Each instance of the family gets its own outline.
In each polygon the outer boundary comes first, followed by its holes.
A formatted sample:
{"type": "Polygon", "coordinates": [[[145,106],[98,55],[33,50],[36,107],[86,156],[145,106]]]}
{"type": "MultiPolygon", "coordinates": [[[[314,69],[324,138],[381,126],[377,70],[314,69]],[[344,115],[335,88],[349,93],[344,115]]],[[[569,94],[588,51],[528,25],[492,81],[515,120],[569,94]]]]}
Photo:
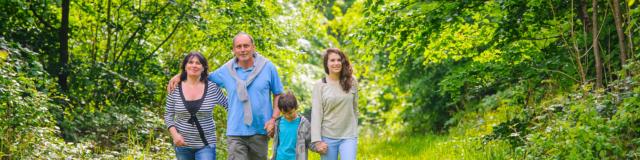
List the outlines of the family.
{"type": "Polygon", "coordinates": [[[253,39],[249,34],[240,31],[233,39],[233,58],[223,65],[209,73],[209,67],[203,55],[197,52],[192,52],[185,57],[181,64],[181,73],[175,76],[169,81],[164,120],[173,142],[177,159],[216,159],[216,140],[215,125],[212,112],[215,105],[223,107],[227,112],[227,142],[228,160],[268,160],[268,140],[273,138],[271,159],[281,160],[298,159],[307,159],[309,149],[320,154],[323,160],[337,160],[339,155],[342,160],[356,160],[358,130],[357,125],[358,109],[357,98],[357,82],[352,74],[352,68],[346,55],[338,49],[327,49],[323,57],[323,65],[326,76],[315,83],[312,92],[311,121],[297,113],[298,105],[295,95],[290,91],[285,92],[275,65],[256,51],[253,39]],[[223,94],[221,87],[226,90],[227,96],[223,94]]]}

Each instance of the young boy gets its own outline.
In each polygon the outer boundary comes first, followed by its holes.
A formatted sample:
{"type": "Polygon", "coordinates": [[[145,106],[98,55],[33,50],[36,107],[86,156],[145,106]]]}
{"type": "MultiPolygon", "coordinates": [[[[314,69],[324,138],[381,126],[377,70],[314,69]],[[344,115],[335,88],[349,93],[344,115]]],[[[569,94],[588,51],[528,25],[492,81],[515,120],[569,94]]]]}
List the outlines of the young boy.
{"type": "Polygon", "coordinates": [[[310,122],[303,116],[299,116],[297,113],[298,106],[296,98],[290,90],[286,93],[280,95],[277,105],[281,112],[280,113],[284,116],[281,116],[275,120],[275,129],[273,145],[273,155],[272,160],[288,160],[292,159],[301,160],[306,160],[308,156],[307,148],[311,149],[312,151],[316,151],[314,145],[310,143],[310,122]]]}

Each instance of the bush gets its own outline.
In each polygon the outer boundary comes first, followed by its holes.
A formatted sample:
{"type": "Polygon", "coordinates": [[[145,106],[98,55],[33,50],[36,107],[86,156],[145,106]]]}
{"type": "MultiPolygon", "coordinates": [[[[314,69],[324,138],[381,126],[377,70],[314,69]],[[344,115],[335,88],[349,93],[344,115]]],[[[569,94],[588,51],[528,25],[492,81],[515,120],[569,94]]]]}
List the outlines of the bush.
{"type": "MultiPolygon", "coordinates": [[[[500,140],[508,140],[515,149],[513,157],[532,159],[540,158],[545,159],[636,159],[640,157],[640,151],[638,147],[640,143],[640,111],[640,92],[639,85],[640,75],[632,74],[636,76],[611,82],[606,90],[593,90],[593,91],[578,89],[572,92],[561,94],[556,94],[554,98],[549,98],[518,112],[516,117],[503,121],[499,124],[494,126],[491,134],[485,135],[485,141],[500,140]]],[[[635,61],[626,66],[632,71],[638,71],[640,67],[635,61]]]]}
{"type": "Polygon", "coordinates": [[[59,109],[60,107],[50,102],[50,98],[47,93],[39,90],[39,88],[49,88],[48,82],[37,84],[42,79],[46,79],[47,75],[42,66],[36,59],[37,54],[14,43],[7,42],[0,37],[0,117],[2,117],[2,121],[0,121],[0,158],[5,159],[20,159],[32,157],[59,157],[62,153],[64,142],[56,135],[60,133],[55,120],[51,112],[52,109],[59,109]]]}

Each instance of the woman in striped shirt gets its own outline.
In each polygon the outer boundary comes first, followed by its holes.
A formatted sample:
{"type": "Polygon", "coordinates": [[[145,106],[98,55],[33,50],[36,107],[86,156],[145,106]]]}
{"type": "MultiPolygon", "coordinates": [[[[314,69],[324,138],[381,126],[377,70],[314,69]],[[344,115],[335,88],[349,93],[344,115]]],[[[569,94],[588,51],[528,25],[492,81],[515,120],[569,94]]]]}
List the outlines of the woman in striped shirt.
{"type": "Polygon", "coordinates": [[[213,107],[217,104],[222,106],[228,110],[227,100],[218,86],[214,83],[207,81],[208,73],[208,65],[203,55],[197,52],[192,52],[184,58],[181,67],[182,71],[180,77],[181,82],[178,89],[172,91],[167,97],[165,115],[164,120],[173,140],[177,159],[216,159],[215,149],[216,143],[215,124],[212,115],[213,107]]]}

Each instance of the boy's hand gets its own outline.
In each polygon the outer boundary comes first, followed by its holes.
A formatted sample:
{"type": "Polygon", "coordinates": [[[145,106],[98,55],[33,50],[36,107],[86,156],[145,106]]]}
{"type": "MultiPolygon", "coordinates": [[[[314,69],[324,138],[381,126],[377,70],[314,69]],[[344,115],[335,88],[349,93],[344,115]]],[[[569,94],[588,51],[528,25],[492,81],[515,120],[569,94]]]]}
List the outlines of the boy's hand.
{"type": "Polygon", "coordinates": [[[274,133],[276,132],[269,132],[271,133],[267,133],[267,136],[271,138],[274,138],[274,133]]]}
{"type": "Polygon", "coordinates": [[[180,74],[178,74],[173,77],[172,77],[167,86],[167,90],[169,94],[170,93],[176,88],[180,81],[180,74]]]}
{"type": "Polygon", "coordinates": [[[316,144],[316,145],[318,153],[322,154],[326,154],[327,150],[328,150],[328,146],[325,142],[321,141],[315,142],[316,144]]]}
{"type": "Polygon", "coordinates": [[[264,129],[268,132],[267,133],[268,136],[273,138],[275,125],[275,119],[270,119],[265,125],[264,129]]]}

